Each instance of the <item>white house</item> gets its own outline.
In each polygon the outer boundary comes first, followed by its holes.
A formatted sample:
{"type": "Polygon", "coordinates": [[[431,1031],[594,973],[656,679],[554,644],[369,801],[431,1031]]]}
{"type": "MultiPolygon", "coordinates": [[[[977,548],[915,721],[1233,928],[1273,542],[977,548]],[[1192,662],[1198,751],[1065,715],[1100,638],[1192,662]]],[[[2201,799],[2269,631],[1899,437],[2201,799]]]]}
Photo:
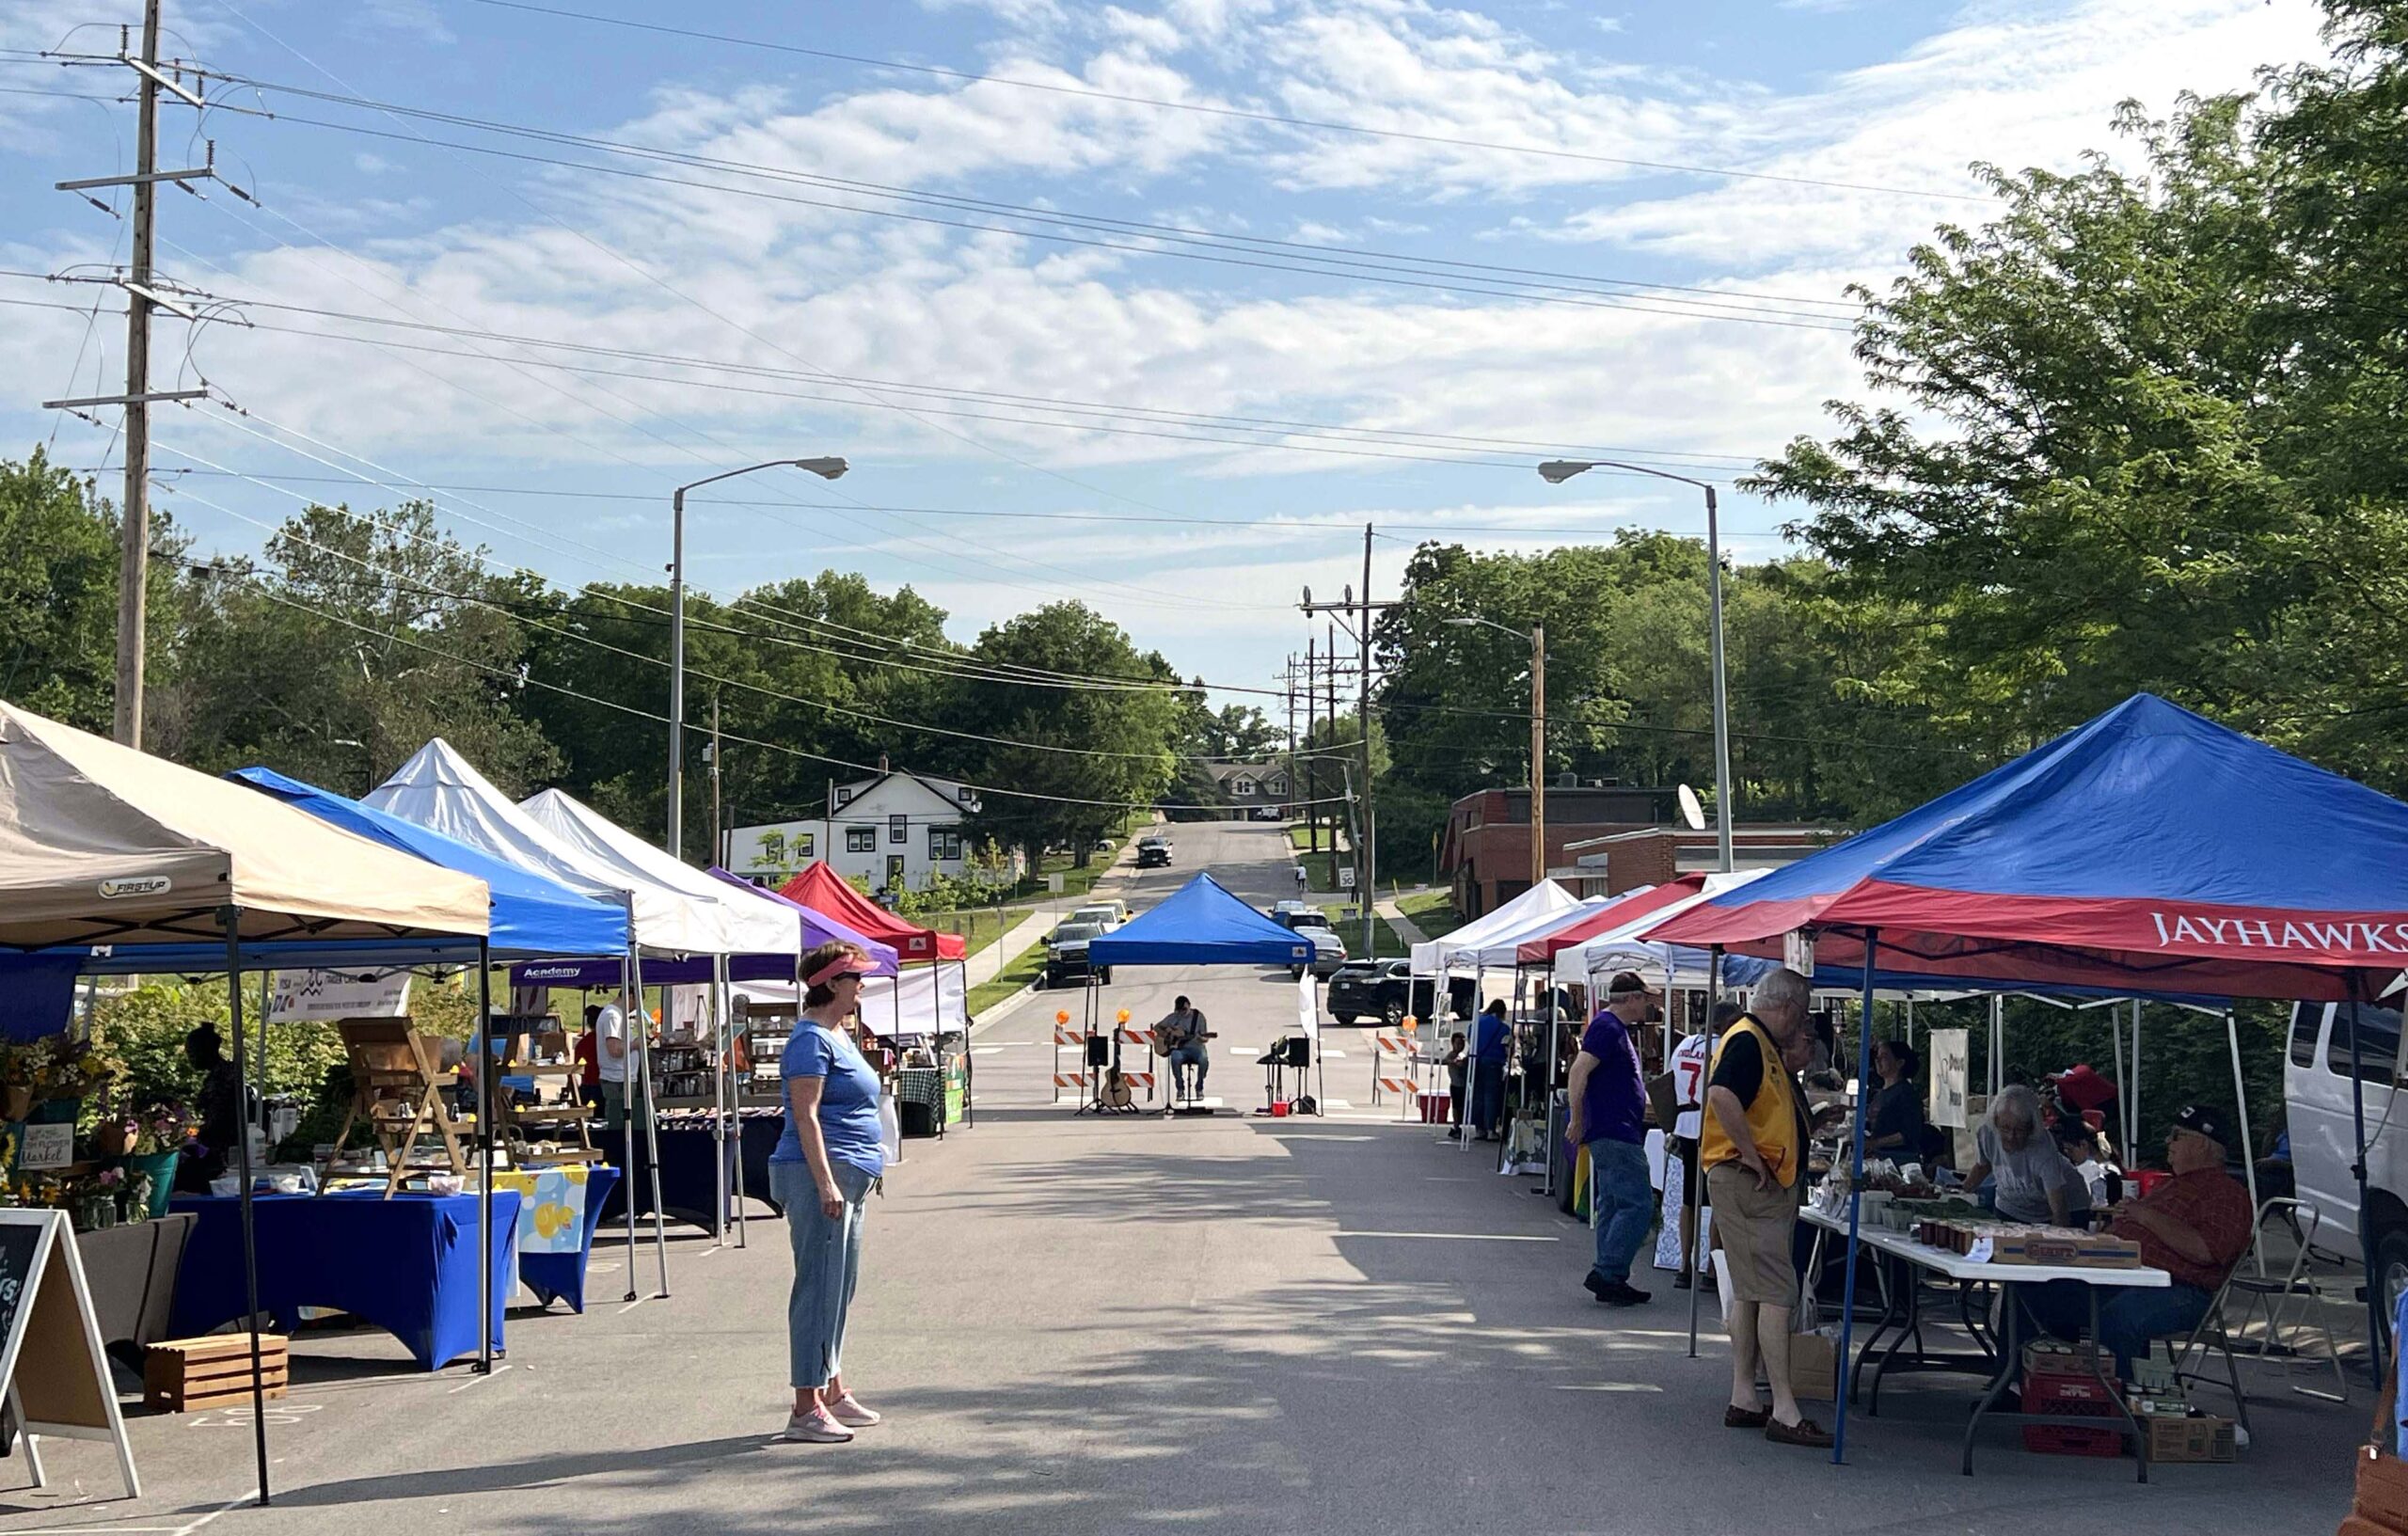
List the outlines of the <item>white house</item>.
{"type": "Polygon", "coordinates": [[[730,868],[760,883],[778,884],[816,860],[825,860],[841,877],[866,879],[872,891],[926,889],[936,873],[961,879],[971,874],[970,839],[962,823],[980,808],[976,791],[958,782],[905,770],[885,770],[883,758],[879,774],[832,786],[828,816],[734,830],[730,868]]]}
{"type": "Polygon", "coordinates": [[[1286,767],[1275,763],[1219,763],[1207,765],[1207,768],[1228,795],[1237,815],[1287,815],[1291,787],[1286,767]]]}

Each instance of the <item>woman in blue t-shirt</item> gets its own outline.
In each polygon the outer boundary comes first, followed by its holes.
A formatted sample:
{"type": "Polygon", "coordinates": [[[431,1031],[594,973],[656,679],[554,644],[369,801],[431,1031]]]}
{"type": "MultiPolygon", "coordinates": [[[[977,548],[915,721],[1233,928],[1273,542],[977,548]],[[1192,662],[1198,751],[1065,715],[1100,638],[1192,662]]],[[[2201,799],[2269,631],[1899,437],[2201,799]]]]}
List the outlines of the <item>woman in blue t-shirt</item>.
{"type": "Polygon", "coordinates": [[[872,971],[868,958],[854,946],[832,942],[804,956],[801,971],[806,989],[800,1019],[781,1061],[786,1116],[784,1133],[769,1162],[770,1187],[788,1222],[795,1269],[788,1307],[793,1410],[783,1438],[816,1443],[841,1443],[882,1417],[852,1396],[839,1374],[847,1318],[858,1278],[864,1201],[884,1169],[878,1077],[843,1026],[855,1014],[862,982],[872,971]]]}

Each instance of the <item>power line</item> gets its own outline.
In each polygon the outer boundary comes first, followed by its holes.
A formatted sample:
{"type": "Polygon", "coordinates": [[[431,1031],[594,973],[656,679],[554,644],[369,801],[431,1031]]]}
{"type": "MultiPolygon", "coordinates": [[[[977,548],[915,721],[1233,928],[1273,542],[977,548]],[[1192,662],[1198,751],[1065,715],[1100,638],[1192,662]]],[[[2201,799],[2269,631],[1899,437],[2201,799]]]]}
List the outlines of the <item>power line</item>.
{"type": "MultiPolygon", "coordinates": [[[[666,670],[670,660],[610,643],[587,634],[537,622],[527,616],[531,605],[508,603],[412,579],[365,559],[322,544],[288,528],[263,522],[196,496],[200,504],[282,539],[303,546],[372,573],[396,587],[505,614],[528,627],[666,670]]],[[[705,682],[842,716],[916,732],[998,746],[1085,757],[1156,762],[1165,753],[1085,749],[964,731],[895,718],[689,668],[689,673],[705,682]]],[[[167,450],[221,472],[232,472],[180,447],[167,450]]],[[[262,482],[253,482],[267,489],[277,488],[262,482]]],[[[296,501],[309,499],[288,492],[296,501]]],[[[534,609],[547,614],[558,610],[534,609]]]]}
{"type": "Polygon", "coordinates": [[[603,15],[517,0],[470,0],[476,4],[576,21],[973,83],[988,84],[1312,131],[1338,133],[1445,147],[1522,154],[1639,169],[1954,200],[1984,200],[1976,195],[1611,156],[1551,147],[1510,144],[1300,117],[1203,103],[1180,102],[1050,82],[1039,82],[848,54],[603,15]]]}
{"type": "MultiPolygon", "coordinates": [[[[521,670],[498,668],[406,636],[394,634],[317,608],[259,584],[255,589],[265,599],[374,638],[447,657],[457,664],[525,686],[534,687],[626,715],[667,725],[669,717],[546,681],[521,670]]],[[[1109,800],[1045,794],[955,781],[982,795],[995,795],[1032,801],[1119,810],[1137,809],[1149,805],[1170,810],[1226,810],[1225,805],[1172,804],[1152,800],[1109,800]]],[[[869,765],[723,731],[722,739],[818,763],[871,773],[879,771],[869,765]]],[[[259,573],[183,557],[175,557],[189,568],[205,574],[236,576],[259,583],[259,573]]]]}

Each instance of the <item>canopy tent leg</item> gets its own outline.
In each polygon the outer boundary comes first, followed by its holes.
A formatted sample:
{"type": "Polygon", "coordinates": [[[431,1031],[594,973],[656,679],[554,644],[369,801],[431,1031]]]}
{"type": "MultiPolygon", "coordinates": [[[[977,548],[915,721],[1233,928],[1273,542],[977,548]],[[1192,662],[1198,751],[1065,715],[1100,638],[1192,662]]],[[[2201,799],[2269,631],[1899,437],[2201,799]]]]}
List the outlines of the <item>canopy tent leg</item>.
{"type": "Polygon", "coordinates": [[[490,938],[481,938],[478,946],[475,1042],[478,1089],[477,1128],[479,1168],[478,1358],[473,1373],[483,1375],[492,1371],[491,1322],[494,1299],[493,1131],[499,1105],[499,1085],[490,1030],[490,938]]]}
{"type": "MultiPolygon", "coordinates": [[[[245,1324],[248,1337],[256,1466],[261,1507],[271,1503],[259,1325],[260,1306],[249,1139],[249,1116],[238,1115],[235,1154],[238,1178],[238,1203],[245,1276],[245,1324]]],[[[238,1094],[245,1083],[246,1030],[242,996],[241,909],[227,905],[218,913],[226,942],[230,1009],[234,1053],[233,1066],[238,1094]]]]}
{"type": "Polygon", "coordinates": [[[2128,1065],[2123,1051],[2121,1016],[2111,1004],[2106,1006],[2111,1027],[2111,1047],[2117,1096],[2118,1119],[2115,1126],[2115,1132],[2120,1141],[2117,1149],[2121,1161],[2128,1166],[2132,1166],[2133,1148],[2131,1144],[2129,1116],[2130,1086],[2128,1065]]]}
{"type": "Polygon", "coordinates": [[[1836,1355],[1835,1424],[1832,1465],[1845,1463],[1848,1405],[1849,1366],[1861,1243],[1861,1207],[1866,1124],[1862,1085],[1870,1081],[1872,1069],[1870,1016],[1873,1007],[1878,928],[1865,929],[1861,975],[1861,1011],[1869,1026],[1860,1030],[1858,1081],[1860,1087],[1852,1134],[1847,1243],[1842,1313],[1842,1332],[1836,1355]]]}
{"type": "MultiPolygon", "coordinates": [[[[665,1215],[661,1201],[655,1103],[657,1088],[651,1067],[649,1039],[651,1021],[643,1009],[641,951],[635,955],[633,979],[637,1009],[628,1023],[639,1048],[638,1063],[642,1091],[641,1116],[653,1203],[653,1221],[659,1286],[656,1300],[670,1297],[665,1230],[665,1215]]],[[[638,1127],[630,1120],[627,1133],[631,1141],[638,1127]]],[[[667,989],[663,990],[664,1012],[667,1006],[667,989]]]]}
{"type": "Polygon", "coordinates": [[[1988,1095],[1994,1098],[2003,1087],[2004,1016],[2004,995],[1995,993],[1990,997],[1989,1044],[1987,1076],[1988,1095]]]}
{"type": "MultiPolygon", "coordinates": [[[[2254,1150],[2237,1029],[2236,1011],[2228,1006],[2224,1012],[2232,1066],[2243,1165],[2253,1214],[2260,1210],[2260,1196],[2256,1174],[2254,1150]]],[[[2261,1230],[2253,1218],[2251,1247],[2259,1278],[2268,1277],[2261,1230]]]]}
{"type": "Polygon", "coordinates": [[[2138,997],[2131,999],[2131,1044],[2132,1063],[2129,1108],[2128,1145],[2137,1148],[2142,1133],[2142,1002],[2138,997]]]}
{"type": "MultiPolygon", "coordinates": [[[[635,1161],[636,1140],[632,1120],[622,1126],[623,1193],[626,1222],[626,1266],[627,1289],[623,1299],[629,1304],[639,1300],[636,1277],[638,1232],[637,1190],[635,1161]]],[[[618,998],[625,1021],[636,1018],[632,989],[633,948],[622,957],[622,974],[618,998]]],[[[599,1061],[600,1042],[596,1040],[596,1056],[599,1061]]],[[[622,1094],[626,1093],[626,1079],[622,1078],[622,1094]]]]}
{"type": "MultiPolygon", "coordinates": [[[[1547,1017],[1547,1044],[1541,1084],[1539,1117],[1542,1134],[1542,1153],[1545,1174],[1541,1195],[1551,1197],[1555,1193],[1553,1104],[1556,1076],[1559,1069],[1561,1022],[1552,969],[1551,965],[1540,976],[1547,1017]]],[[[1639,1048],[1634,1040],[1634,1054],[1639,1048]]]]}
{"type": "Polygon", "coordinates": [[[708,1002],[711,1013],[709,1028],[713,1048],[712,1143],[715,1197],[712,1227],[714,1246],[725,1245],[727,1234],[727,1212],[730,1191],[726,1157],[726,1113],[728,1101],[728,1058],[722,987],[727,962],[725,956],[713,956],[708,1002]]]}
{"type": "MultiPolygon", "coordinates": [[[[1690,1272],[1687,1358],[1698,1358],[1700,1291],[1714,1280],[1710,1248],[1703,1264],[1697,1260],[1697,1251],[1709,1229],[1702,1156],[1695,1188],[1684,1189],[1685,1210],[1695,1213],[1692,1218],[1694,1236],[1683,1236],[1683,1267],[1690,1272]]],[[[1719,944],[1709,947],[1707,974],[1708,1014],[1705,1027],[1711,1030],[1713,1011],[1720,1005],[1723,952],[1719,944]]],[[[1700,1141],[1703,1146],[1704,1083],[1699,1084],[1700,1141]]]]}
{"type": "MultiPolygon", "coordinates": [[[[734,1216],[737,1248],[747,1248],[746,1201],[740,1092],[734,1077],[733,1048],[738,1037],[733,1008],[732,980],[727,960],[722,957],[719,961],[721,996],[724,1002],[727,1018],[726,1058],[729,1062],[729,1120],[734,1132],[737,1149],[734,1166],[734,1216]]],[[[799,1007],[801,993],[798,990],[797,999],[799,1007]]]]}
{"type": "Polygon", "coordinates": [[[967,975],[967,958],[957,962],[965,1003],[965,1026],[961,1047],[964,1057],[965,1088],[963,1123],[966,1128],[974,1127],[974,1057],[970,1036],[970,1021],[967,1016],[967,1000],[970,990],[967,975]]]}
{"type": "Polygon", "coordinates": [[[2359,997],[2362,986],[2359,974],[2352,972],[2349,984],[2351,995],[2348,1005],[2354,1148],[2353,1171],[2357,1192],[2356,1227],[2364,1260],[2371,1369],[2378,1385],[2383,1379],[2388,1326],[2383,1278],[2376,1271],[2369,1211],[2368,1141],[2366,1120],[2359,997]]]}

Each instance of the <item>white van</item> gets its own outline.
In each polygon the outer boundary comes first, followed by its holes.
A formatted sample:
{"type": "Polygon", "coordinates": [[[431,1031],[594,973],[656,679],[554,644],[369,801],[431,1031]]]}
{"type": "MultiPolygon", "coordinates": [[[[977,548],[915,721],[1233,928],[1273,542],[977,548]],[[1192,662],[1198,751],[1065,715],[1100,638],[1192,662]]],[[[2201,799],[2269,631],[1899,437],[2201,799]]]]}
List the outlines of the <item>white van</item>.
{"type": "MultiPolygon", "coordinates": [[[[2298,1196],[2322,1212],[2317,1246],[2347,1253],[2356,1247],[2357,1194],[2349,1005],[2304,1002],[2295,1004],[2285,1065],[2285,1089],[2290,1150],[2298,1196]]],[[[2408,1124],[2392,1124],[2402,1018],[2398,1008],[2362,1004],[2357,1006],[2358,1052],[2368,1138],[2369,1273],[2381,1275],[2388,1316],[2408,1289],[2408,1124]]]]}

